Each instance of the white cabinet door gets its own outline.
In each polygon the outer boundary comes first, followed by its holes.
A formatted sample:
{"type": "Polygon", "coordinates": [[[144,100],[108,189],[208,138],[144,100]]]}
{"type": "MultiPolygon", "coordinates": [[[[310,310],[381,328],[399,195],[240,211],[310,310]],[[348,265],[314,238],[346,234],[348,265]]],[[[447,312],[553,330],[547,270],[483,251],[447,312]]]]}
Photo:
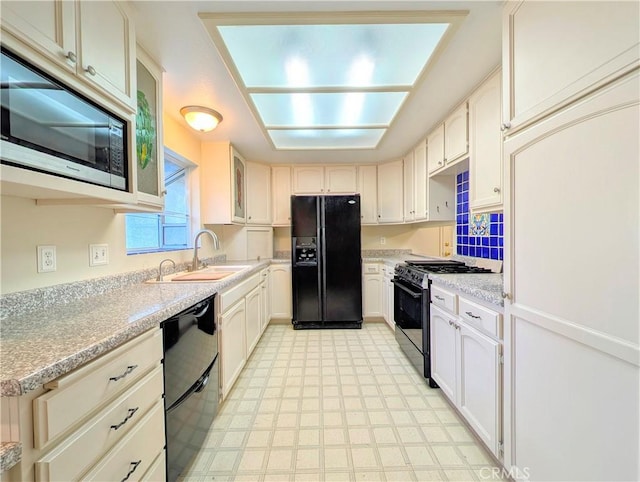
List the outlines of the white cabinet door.
{"type": "Polygon", "coordinates": [[[357,173],[356,166],[352,166],[348,165],[344,166],[324,166],[324,173],[325,179],[324,184],[326,194],[355,193],[357,189],[357,173]]]}
{"type": "Polygon", "coordinates": [[[324,170],[323,166],[293,166],[293,194],[319,194],[324,193],[324,170]]]}
{"type": "Polygon", "coordinates": [[[291,183],[291,168],[287,166],[273,166],[271,172],[273,203],[273,226],[285,226],[291,224],[291,196],[292,192],[291,183]]]}
{"type": "Polygon", "coordinates": [[[389,269],[385,264],[382,268],[382,273],[383,277],[381,291],[381,307],[382,315],[386,322],[389,323],[389,319],[388,294],[387,285],[389,282],[389,276],[387,273],[389,269]]]}
{"type": "Polygon", "coordinates": [[[200,206],[201,224],[244,224],[246,217],[246,164],[243,158],[229,142],[205,142],[201,143],[202,161],[199,168],[201,189],[200,206]]]}
{"type": "Polygon", "coordinates": [[[387,310],[387,322],[391,328],[395,331],[395,322],[394,313],[395,309],[394,296],[394,284],[392,283],[393,273],[393,268],[387,268],[391,270],[387,277],[385,282],[386,284],[387,310]]]}
{"type": "Polygon", "coordinates": [[[494,73],[469,99],[469,135],[470,145],[469,168],[470,184],[469,189],[470,207],[473,211],[502,209],[502,178],[503,174],[502,163],[502,135],[500,131],[501,108],[500,104],[501,94],[501,71],[494,73]]]}
{"type": "Polygon", "coordinates": [[[414,165],[413,152],[409,152],[403,159],[403,192],[404,196],[403,203],[403,216],[405,222],[412,222],[415,216],[414,201],[414,165]]]}
{"type": "Polygon", "coordinates": [[[78,73],[82,73],[85,79],[97,85],[103,90],[131,107],[136,108],[135,69],[135,33],[133,21],[129,17],[122,2],[113,2],[109,1],[91,2],[78,1],[77,4],[80,29],[78,39],[79,48],[78,63],[78,73]]]}
{"type": "Polygon", "coordinates": [[[270,225],[272,220],[271,215],[271,170],[270,166],[263,164],[247,162],[246,167],[247,204],[247,224],[262,225],[270,225]]]}
{"type": "Polygon", "coordinates": [[[77,61],[69,60],[77,57],[75,20],[76,16],[76,3],[71,1],[61,2],[54,0],[41,1],[36,4],[19,0],[2,2],[2,27],[14,35],[27,43],[33,48],[69,71],[75,73],[77,61]]]}
{"type": "Polygon", "coordinates": [[[221,345],[220,349],[223,397],[227,396],[240,373],[246,362],[245,325],[246,314],[245,299],[243,298],[231,308],[220,316],[220,329],[221,345]]]}
{"type": "MultiPolygon", "coordinates": [[[[511,405],[505,409],[505,423],[514,422],[503,431],[514,438],[505,442],[505,450],[511,450],[514,465],[531,468],[537,479],[589,480],[638,480],[638,365],[637,348],[639,311],[638,250],[640,179],[638,175],[640,147],[639,75],[636,71],[509,138],[504,144],[505,186],[513,190],[505,195],[505,255],[504,282],[511,299],[505,300],[505,368],[505,395],[512,394],[511,405]],[[593,273],[585,259],[591,259],[613,240],[624,240],[597,270],[597,287],[593,287],[593,273]],[[587,212],[589,219],[598,219],[598,227],[586,233],[582,227],[587,212]],[[528,223],[544,216],[545,230],[528,223]],[[629,429],[629,420],[635,420],[635,431],[629,429]],[[608,413],[607,417],[594,417],[593,413],[608,413]],[[620,452],[620,447],[636,447],[620,452]],[[545,185],[544,194],[537,188],[545,185]],[[558,250],[559,243],[568,249],[558,250]]],[[[549,45],[544,54],[552,57],[556,49],[549,45]]],[[[617,27],[609,23],[609,35],[615,35],[617,27]]],[[[591,4],[580,3],[588,12],[591,4]]]]}
{"type": "Polygon", "coordinates": [[[270,267],[271,289],[271,307],[272,311],[271,318],[278,318],[291,319],[292,315],[292,291],[291,268],[289,264],[275,264],[270,267]]]}
{"type": "Polygon", "coordinates": [[[263,332],[270,320],[271,316],[271,288],[269,268],[265,268],[261,273],[260,289],[261,289],[262,317],[262,330],[263,332]]]}
{"type": "Polygon", "coordinates": [[[373,165],[369,166],[359,166],[358,171],[358,192],[360,193],[361,201],[361,224],[377,224],[377,166],[373,165]]]}
{"type": "Polygon", "coordinates": [[[374,274],[365,274],[363,277],[363,317],[379,317],[383,315],[382,308],[383,279],[380,274],[372,275],[374,274]]]}
{"type": "Polygon", "coordinates": [[[378,165],[377,171],[378,177],[378,223],[399,223],[403,222],[403,162],[401,158],[400,160],[395,161],[378,165]]]}
{"type": "Polygon", "coordinates": [[[428,170],[429,174],[443,167],[444,167],[445,136],[444,133],[444,124],[441,124],[433,131],[428,135],[427,142],[427,154],[428,170]]]}
{"type": "Polygon", "coordinates": [[[430,308],[430,325],[431,369],[432,377],[451,401],[455,403],[457,394],[457,335],[455,325],[455,318],[432,304],[430,308]]]}
{"type": "Polygon", "coordinates": [[[545,2],[527,1],[522,2],[508,2],[504,8],[503,23],[503,121],[511,126],[507,132],[513,132],[548,114],[637,66],[640,24],[639,2],[545,2]],[[541,36],[541,27],[544,23],[544,32],[541,36]]]}
{"type": "Polygon", "coordinates": [[[468,152],[468,127],[467,104],[466,101],[452,113],[445,121],[445,164],[450,164],[464,157],[468,152]]]}
{"type": "Polygon", "coordinates": [[[250,356],[258,341],[262,332],[262,314],[261,287],[259,285],[246,295],[246,353],[247,359],[250,356]]]}
{"type": "Polygon", "coordinates": [[[427,185],[428,181],[427,172],[427,151],[426,139],[424,139],[414,148],[413,155],[414,168],[413,173],[414,199],[414,220],[418,221],[427,219],[428,212],[427,201],[427,185]]]}
{"type": "Polygon", "coordinates": [[[458,323],[458,353],[459,371],[458,376],[457,399],[456,403],[460,411],[476,432],[494,454],[498,454],[498,445],[500,434],[501,408],[501,366],[499,362],[501,344],[497,341],[483,335],[462,323],[458,323]]]}

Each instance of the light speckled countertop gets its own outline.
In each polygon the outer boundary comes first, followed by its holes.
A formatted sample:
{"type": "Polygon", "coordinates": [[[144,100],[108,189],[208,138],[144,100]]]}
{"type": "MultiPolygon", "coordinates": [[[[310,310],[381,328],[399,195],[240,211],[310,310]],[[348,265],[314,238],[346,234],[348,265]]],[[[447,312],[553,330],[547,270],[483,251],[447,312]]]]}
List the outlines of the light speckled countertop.
{"type": "Polygon", "coordinates": [[[243,262],[253,267],[217,282],[141,283],[78,300],[56,305],[7,318],[2,321],[0,379],[1,396],[18,396],[35,389],[113,349],[134,337],[154,327],[167,318],[259,271],[270,264],[271,260],[243,262]]]}
{"type": "Polygon", "coordinates": [[[504,307],[504,301],[502,296],[503,288],[503,279],[502,274],[496,273],[478,274],[470,273],[468,274],[430,274],[429,277],[435,285],[439,285],[445,287],[455,289],[479,299],[500,307],[504,307]]]}
{"type": "Polygon", "coordinates": [[[7,470],[16,464],[21,460],[22,452],[22,444],[18,442],[2,442],[0,445],[0,473],[7,470]]]}

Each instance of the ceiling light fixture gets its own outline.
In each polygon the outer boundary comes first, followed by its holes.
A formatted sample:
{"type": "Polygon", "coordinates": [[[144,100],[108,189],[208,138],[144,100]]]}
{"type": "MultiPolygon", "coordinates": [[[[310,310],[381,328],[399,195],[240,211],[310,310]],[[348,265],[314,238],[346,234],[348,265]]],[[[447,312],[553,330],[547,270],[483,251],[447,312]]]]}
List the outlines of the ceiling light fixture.
{"type": "Polygon", "coordinates": [[[194,129],[201,132],[207,132],[216,128],[217,126],[223,119],[222,115],[218,112],[212,109],[200,106],[186,106],[180,109],[180,112],[190,126],[194,129]]]}

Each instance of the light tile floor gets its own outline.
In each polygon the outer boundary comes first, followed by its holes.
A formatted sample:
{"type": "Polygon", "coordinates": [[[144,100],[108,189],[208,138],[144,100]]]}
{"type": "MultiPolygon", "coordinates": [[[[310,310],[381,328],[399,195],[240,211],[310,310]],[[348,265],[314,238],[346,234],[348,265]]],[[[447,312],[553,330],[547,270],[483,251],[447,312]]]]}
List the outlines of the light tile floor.
{"type": "Polygon", "coordinates": [[[211,427],[203,447],[185,472],[185,481],[478,481],[487,480],[494,462],[485,450],[474,438],[445,400],[439,389],[430,389],[400,351],[391,330],[383,323],[365,323],[362,330],[316,330],[294,331],[290,325],[277,324],[269,325],[211,427]]]}

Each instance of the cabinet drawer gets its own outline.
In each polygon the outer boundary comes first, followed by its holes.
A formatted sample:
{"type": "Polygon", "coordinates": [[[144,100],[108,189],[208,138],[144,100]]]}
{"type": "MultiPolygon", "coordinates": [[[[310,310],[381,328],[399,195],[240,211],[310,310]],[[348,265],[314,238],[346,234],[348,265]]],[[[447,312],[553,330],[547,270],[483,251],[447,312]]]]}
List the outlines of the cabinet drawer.
{"type": "Polygon", "coordinates": [[[163,450],[153,463],[149,469],[142,478],[142,481],[147,482],[166,482],[166,452],[167,451],[163,450]]]}
{"type": "Polygon", "coordinates": [[[457,295],[433,285],[431,285],[431,303],[432,303],[454,314],[457,314],[457,295]]]}
{"type": "Polygon", "coordinates": [[[60,480],[76,480],[96,461],[134,426],[150,408],[162,398],[163,386],[163,375],[162,366],[158,366],[128,391],[109,405],[101,412],[80,429],[35,464],[36,472],[36,482],[60,480]]]}
{"type": "Polygon", "coordinates": [[[378,274],[380,271],[380,265],[376,263],[365,263],[363,266],[363,273],[366,274],[378,274]]]}
{"type": "Polygon", "coordinates": [[[231,288],[220,295],[220,313],[223,313],[238,301],[244,297],[259,284],[261,275],[257,274],[243,281],[236,286],[231,288]]]}
{"type": "Polygon", "coordinates": [[[464,298],[460,297],[459,300],[459,313],[462,319],[470,325],[494,337],[501,338],[502,335],[501,330],[501,314],[486,308],[464,298]]]}
{"type": "Polygon", "coordinates": [[[96,360],[44,386],[51,390],[34,400],[34,447],[39,448],[79,423],[92,412],[132,385],[146,373],[160,362],[163,355],[161,330],[155,329],[148,333],[142,335],[96,360]]]}
{"type": "Polygon", "coordinates": [[[141,479],[163,449],[165,442],[164,417],[164,404],[159,400],[149,413],[124,437],[122,441],[101,460],[83,479],[87,481],[120,481],[125,479],[129,482],[133,482],[141,479]]]}

